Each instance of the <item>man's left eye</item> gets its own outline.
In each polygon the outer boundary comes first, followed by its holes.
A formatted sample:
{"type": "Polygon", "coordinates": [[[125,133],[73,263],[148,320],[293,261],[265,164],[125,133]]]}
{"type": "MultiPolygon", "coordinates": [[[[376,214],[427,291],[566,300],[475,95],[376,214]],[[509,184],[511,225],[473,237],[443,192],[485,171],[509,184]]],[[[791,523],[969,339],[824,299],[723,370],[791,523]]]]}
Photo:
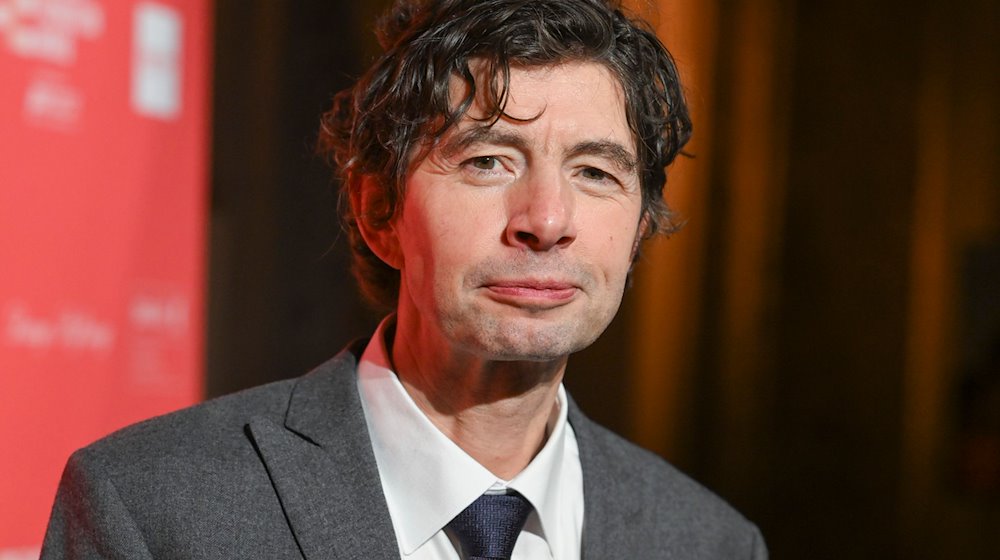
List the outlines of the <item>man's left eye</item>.
{"type": "Polygon", "coordinates": [[[582,169],[581,174],[582,177],[589,180],[600,181],[608,180],[613,178],[609,174],[599,169],[591,167],[586,168],[582,169]]]}

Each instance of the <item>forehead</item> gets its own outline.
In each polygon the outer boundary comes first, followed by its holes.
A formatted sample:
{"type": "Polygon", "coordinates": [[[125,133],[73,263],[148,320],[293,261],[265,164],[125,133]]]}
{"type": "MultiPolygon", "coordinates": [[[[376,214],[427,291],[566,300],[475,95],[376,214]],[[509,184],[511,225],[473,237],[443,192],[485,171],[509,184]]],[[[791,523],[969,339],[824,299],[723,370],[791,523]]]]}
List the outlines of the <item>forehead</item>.
{"type": "MultiPolygon", "coordinates": [[[[543,128],[550,132],[561,132],[573,135],[588,135],[616,141],[634,150],[634,140],[626,116],[625,96],[618,78],[604,65],[594,62],[571,62],[542,66],[511,66],[505,93],[502,74],[492,81],[485,64],[475,61],[469,66],[476,81],[476,94],[467,112],[452,128],[462,129],[487,124],[502,128],[533,129],[543,128]],[[495,84],[497,91],[490,95],[491,84],[495,84]]],[[[470,95],[470,85],[460,78],[453,77],[450,84],[450,100],[455,108],[470,95]]]]}

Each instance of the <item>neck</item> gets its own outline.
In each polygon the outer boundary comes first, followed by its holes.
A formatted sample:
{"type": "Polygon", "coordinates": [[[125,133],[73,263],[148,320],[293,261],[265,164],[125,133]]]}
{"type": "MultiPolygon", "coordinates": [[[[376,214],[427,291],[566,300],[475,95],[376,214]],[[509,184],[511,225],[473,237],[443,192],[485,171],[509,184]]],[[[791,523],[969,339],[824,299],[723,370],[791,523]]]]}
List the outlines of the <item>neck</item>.
{"type": "Polygon", "coordinates": [[[418,354],[408,340],[396,331],[391,352],[394,367],[404,387],[416,404],[435,426],[478,462],[502,480],[510,480],[524,469],[546,442],[548,421],[556,411],[558,388],[565,370],[566,358],[548,362],[488,361],[456,352],[428,353],[424,346],[418,354]]]}

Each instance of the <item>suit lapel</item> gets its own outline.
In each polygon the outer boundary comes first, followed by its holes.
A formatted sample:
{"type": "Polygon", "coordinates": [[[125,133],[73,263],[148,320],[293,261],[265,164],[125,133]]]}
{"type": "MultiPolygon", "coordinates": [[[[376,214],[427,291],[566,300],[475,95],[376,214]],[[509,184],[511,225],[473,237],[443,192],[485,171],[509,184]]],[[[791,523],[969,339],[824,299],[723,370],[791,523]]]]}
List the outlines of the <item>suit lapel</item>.
{"type": "Polygon", "coordinates": [[[346,351],[298,381],[291,395],[284,427],[267,419],[257,418],[250,422],[248,428],[271,479],[300,549],[307,560],[334,558],[397,559],[399,553],[371,447],[356,384],[355,356],[346,351]]]}
{"type": "MultiPolygon", "coordinates": [[[[251,421],[248,430],[264,462],[303,555],[308,560],[335,558],[397,559],[399,554],[360,402],[356,379],[356,352],[344,352],[298,381],[290,398],[284,427],[262,417],[251,421]]],[[[629,496],[620,462],[609,447],[601,445],[602,428],[586,418],[570,397],[568,419],[577,437],[583,476],[585,508],[582,549],[583,560],[611,558],[628,549],[628,534],[634,534],[638,506],[629,496]]]]}
{"type": "Polygon", "coordinates": [[[629,535],[636,535],[637,502],[630,499],[624,483],[628,474],[622,472],[620,457],[615,457],[606,446],[600,444],[603,429],[584,416],[573,400],[569,399],[568,419],[577,437],[583,478],[585,511],[584,518],[581,556],[585,560],[621,557],[622,551],[629,550],[629,535]]]}

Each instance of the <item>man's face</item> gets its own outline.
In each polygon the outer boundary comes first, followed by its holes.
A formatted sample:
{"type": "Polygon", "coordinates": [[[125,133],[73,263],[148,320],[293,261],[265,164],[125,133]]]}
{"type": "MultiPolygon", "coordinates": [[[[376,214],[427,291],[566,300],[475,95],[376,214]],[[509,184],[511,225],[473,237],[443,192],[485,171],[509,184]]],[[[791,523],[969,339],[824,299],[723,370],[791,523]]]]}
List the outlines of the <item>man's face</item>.
{"type": "MultiPolygon", "coordinates": [[[[641,199],[635,145],[626,120],[623,94],[617,81],[605,67],[592,63],[571,63],[548,67],[512,69],[506,115],[492,126],[478,119],[486,113],[478,104],[417,164],[408,178],[401,214],[391,222],[388,237],[391,248],[387,260],[402,272],[397,324],[414,347],[448,349],[486,360],[555,360],[590,345],[604,330],[618,310],[639,234],[641,199]]],[[[466,87],[457,79],[452,86],[453,100],[464,94],[466,87]]]]}

